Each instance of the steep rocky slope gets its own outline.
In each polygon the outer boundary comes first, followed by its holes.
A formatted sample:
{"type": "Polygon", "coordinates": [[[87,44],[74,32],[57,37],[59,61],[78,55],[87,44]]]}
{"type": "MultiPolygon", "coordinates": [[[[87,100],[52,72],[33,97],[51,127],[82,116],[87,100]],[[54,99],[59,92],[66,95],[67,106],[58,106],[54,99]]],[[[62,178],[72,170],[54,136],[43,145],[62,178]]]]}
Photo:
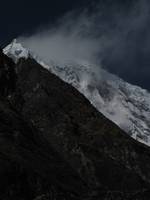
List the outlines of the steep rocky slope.
{"type": "Polygon", "coordinates": [[[21,59],[15,65],[6,55],[0,54],[0,69],[7,67],[4,74],[15,73],[15,79],[8,77],[0,87],[8,89],[6,94],[1,93],[0,102],[0,172],[1,176],[0,185],[0,199],[31,200],[35,199],[42,200],[54,199],[59,200],[65,199],[70,200],[78,199],[82,200],[111,199],[115,200],[119,199],[130,200],[128,199],[147,200],[150,198],[150,149],[144,145],[137,142],[125,133],[112,122],[106,118],[94,108],[88,100],[74,88],[61,80],[56,76],[45,69],[32,58],[21,59]],[[8,81],[12,82],[13,87],[11,89],[11,84],[7,85],[8,81]]]}
{"type": "Polygon", "coordinates": [[[79,91],[95,106],[97,110],[104,114],[104,115],[115,123],[122,129],[134,138],[140,142],[150,145],[150,125],[149,121],[150,115],[150,93],[143,89],[139,87],[132,85],[113,75],[102,69],[99,69],[99,66],[90,65],[89,63],[81,62],[77,62],[57,63],[49,58],[49,61],[47,65],[32,52],[24,48],[21,44],[15,40],[5,48],[4,51],[8,56],[12,57],[16,63],[20,58],[25,58],[32,57],[40,64],[58,76],[63,80],[68,83],[72,85],[79,91]]]}
{"type": "Polygon", "coordinates": [[[86,187],[84,183],[77,173],[70,165],[49,143],[43,136],[40,130],[36,129],[33,125],[30,119],[26,119],[18,110],[22,99],[18,99],[17,106],[17,110],[11,101],[12,96],[19,97],[15,92],[17,88],[17,79],[13,79],[8,75],[13,72],[13,76],[14,74],[15,65],[6,55],[0,54],[0,72],[6,71],[5,73],[1,73],[0,80],[3,79],[3,85],[0,85],[1,91],[6,91],[0,94],[0,178],[0,199],[3,200],[9,199],[12,200],[29,199],[27,200],[34,199],[39,196],[38,200],[39,199],[46,199],[44,198],[53,199],[61,199],[65,197],[66,199],[70,199],[70,195],[83,196],[80,194],[84,193],[86,187]],[[3,76],[8,77],[4,80],[3,76]],[[10,82],[13,84],[6,84],[10,82]],[[14,89],[14,85],[16,86],[14,89]]]}

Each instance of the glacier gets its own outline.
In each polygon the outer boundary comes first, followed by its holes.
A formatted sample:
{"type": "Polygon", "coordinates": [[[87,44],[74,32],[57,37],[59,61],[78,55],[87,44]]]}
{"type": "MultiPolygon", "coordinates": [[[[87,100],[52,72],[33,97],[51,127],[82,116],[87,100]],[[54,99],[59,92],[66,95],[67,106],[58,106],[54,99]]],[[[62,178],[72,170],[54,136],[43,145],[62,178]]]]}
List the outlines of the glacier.
{"type": "Polygon", "coordinates": [[[47,63],[29,49],[22,47],[24,46],[15,39],[7,46],[3,50],[4,53],[13,59],[15,63],[19,62],[19,59],[22,58],[26,59],[30,57],[36,60],[42,66],[61,78],[64,81],[70,84],[74,87],[88,99],[95,108],[116,124],[123,130],[132,137],[138,141],[147,145],[150,146],[150,120],[149,122],[150,114],[150,93],[146,90],[134,85],[128,83],[123,80],[115,75],[112,74],[102,68],[96,67],[92,64],[87,62],[80,61],[74,62],[69,61],[65,63],[58,63],[53,60],[47,63]]]}

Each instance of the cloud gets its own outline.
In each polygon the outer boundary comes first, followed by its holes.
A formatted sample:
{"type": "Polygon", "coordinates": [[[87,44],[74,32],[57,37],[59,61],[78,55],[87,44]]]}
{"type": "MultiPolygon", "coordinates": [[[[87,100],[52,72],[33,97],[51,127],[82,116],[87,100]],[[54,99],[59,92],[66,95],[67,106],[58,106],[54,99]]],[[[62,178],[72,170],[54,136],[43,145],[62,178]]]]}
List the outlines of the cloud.
{"type": "Polygon", "coordinates": [[[81,12],[75,11],[67,14],[53,26],[48,27],[37,30],[33,35],[26,37],[20,37],[19,39],[23,44],[34,52],[47,62],[53,60],[62,63],[68,61],[85,61],[96,64],[101,63],[110,70],[124,77],[124,78],[136,83],[140,76],[140,72],[142,69],[143,75],[147,77],[144,73],[144,68],[146,68],[145,74],[150,71],[148,66],[150,63],[149,55],[150,45],[150,30],[149,26],[150,18],[150,4],[148,0],[140,0],[136,1],[131,1],[127,5],[118,3],[118,1],[113,1],[113,5],[109,3],[105,4],[95,3],[91,12],[87,8],[81,12]],[[135,77],[134,70],[138,71],[137,72],[135,77]]]}
{"type": "Polygon", "coordinates": [[[96,56],[99,51],[99,44],[96,38],[89,34],[92,22],[92,19],[87,16],[85,12],[81,15],[77,17],[74,12],[72,12],[63,17],[63,19],[58,21],[55,27],[47,28],[43,30],[39,30],[34,34],[30,36],[26,37],[20,37],[18,40],[22,43],[32,51],[34,52],[42,58],[47,62],[51,60],[61,63],[63,63],[69,61],[84,61],[95,62],[96,56]]]}
{"type": "MultiPolygon", "coordinates": [[[[106,24],[108,32],[104,35],[103,34],[104,40],[103,45],[102,58],[104,65],[108,67],[112,71],[119,74],[129,81],[131,81],[135,84],[140,84],[139,79],[143,80],[143,86],[146,87],[148,86],[144,84],[144,77],[141,77],[141,71],[145,71],[145,75],[142,76],[147,76],[147,68],[149,68],[149,74],[150,72],[150,61],[149,57],[150,43],[150,30],[149,26],[150,20],[150,3],[146,0],[140,1],[140,0],[135,3],[131,5],[128,9],[126,8],[120,9],[120,11],[114,10],[116,11],[110,13],[112,19],[110,23],[106,24]]],[[[141,84],[142,86],[142,81],[141,84]]]]}

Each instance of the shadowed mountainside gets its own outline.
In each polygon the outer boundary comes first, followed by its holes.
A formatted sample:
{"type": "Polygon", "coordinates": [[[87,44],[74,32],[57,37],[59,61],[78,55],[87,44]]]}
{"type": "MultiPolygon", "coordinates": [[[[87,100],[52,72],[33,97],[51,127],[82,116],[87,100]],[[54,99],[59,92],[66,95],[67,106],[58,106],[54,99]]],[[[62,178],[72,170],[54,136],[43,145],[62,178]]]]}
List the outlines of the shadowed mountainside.
{"type": "Polygon", "coordinates": [[[26,60],[22,59],[15,65],[11,59],[1,53],[0,58],[0,79],[1,83],[0,88],[1,93],[0,102],[0,170],[1,177],[0,184],[0,199],[30,200],[60,200],[65,199],[71,200],[78,199],[83,200],[106,199],[122,199],[126,200],[130,199],[145,200],[150,198],[150,149],[144,145],[137,142],[127,135],[114,124],[97,111],[84,96],[71,86],[61,80],[42,67],[34,60],[30,58],[26,60]]]}

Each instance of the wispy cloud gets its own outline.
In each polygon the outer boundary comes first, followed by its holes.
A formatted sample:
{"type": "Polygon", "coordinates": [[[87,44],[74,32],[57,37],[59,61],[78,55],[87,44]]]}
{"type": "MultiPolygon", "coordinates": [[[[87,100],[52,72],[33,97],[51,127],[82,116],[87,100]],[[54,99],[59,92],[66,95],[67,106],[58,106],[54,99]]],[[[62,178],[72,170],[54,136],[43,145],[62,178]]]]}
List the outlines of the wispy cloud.
{"type": "Polygon", "coordinates": [[[41,57],[47,62],[51,60],[53,60],[62,63],[60,62],[73,61],[86,61],[95,62],[95,60],[100,48],[98,40],[100,39],[93,37],[91,27],[93,25],[92,18],[89,18],[85,11],[84,14],[80,14],[79,16],[75,16],[75,13],[69,13],[60,20],[59,21],[55,27],[48,28],[40,30],[39,30],[34,34],[28,37],[20,37],[19,39],[23,44],[34,52],[41,57]]]}
{"type": "Polygon", "coordinates": [[[55,26],[47,27],[37,31],[36,33],[28,37],[20,37],[19,40],[26,46],[42,58],[47,62],[51,60],[59,62],[85,60],[92,63],[98,63],[102,62],[108,66],[109,68],[122,73],[127,73],[129,69],[138,67],[137,60],[149,54],[150,46],[150,30],[149,26],[150,18],[150,4],[148,0],[138,0],[127,6],[119,6],[114,0],[114,4],[105,6],[101,4],[96,4],[92,13],[85,9],[82,13],[76,12],[69,13],[59,20],[55,26]]]}

